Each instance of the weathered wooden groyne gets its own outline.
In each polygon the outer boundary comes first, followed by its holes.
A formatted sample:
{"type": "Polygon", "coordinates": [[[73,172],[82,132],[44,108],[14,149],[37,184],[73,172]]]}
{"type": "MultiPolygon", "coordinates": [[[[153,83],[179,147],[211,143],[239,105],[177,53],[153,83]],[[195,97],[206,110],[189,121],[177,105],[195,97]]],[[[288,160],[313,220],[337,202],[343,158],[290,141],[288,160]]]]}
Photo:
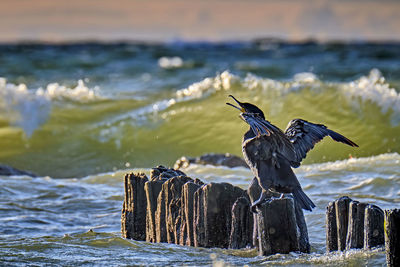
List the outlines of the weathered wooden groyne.
{"type": "Polygon", "coordinates": [[[199,180],[188,177],[181,171],[159,166],[152,169],[149,179],[144,173],[135,174],[131,173],[125,176],[125,197],[122,210],[121,225],[123,237],[151,242],[164,242],[197,247],[242,248],[257,246],[260,255],[268,255],[276,253],[288,253],[292,251],[309,252],[310,248],[307,230],[302,210],[292,198],[273,199],[260,207],[257,214],[253,214],[250,210],[250,202],[259,197],[260,188],[255,178],[247,191],[227,183],[204,183],[199,180]]]}
{"type": "Polygon", "coordinates": [[[345,196],[328,204],[326,212],[326,247],[328,252],[339,250],[340,251],[353,248],[362,248],[369,249],[384,244],[384,212],[377,206],[352,200],[351,198],[345,196]]]}
{"type": "Polygon", "coordinates": [[[353,248],[364,249],[369,249],[385,245],[387,266],[400,266],[400,209],[383,210],[377,206],[353,200],[345,196],[329,203],[326,209],[326,244],[327,252],[348,250],[353,248]]]}
{"type": "Polygon", "coordinates": [[[390,267],[400,266],[400,209],[392,209],[390,210],[385,210],[385,222],[384,226],[385,234],[385,241],[386,257],[387,265],[390,267]]]}
{"type": "MultiPolygon", "coordinates": [[[[273,198],[278,196],[270,193],[271,199],[258,208],[256,213],[250,212],[250,204],[258,198],[261,192],[257,179],[253,179],[247,190],[225,183],[207,183],[189,177],[180,170],[159,166],[152,169],[149,178],[144,173],[126,174],[124,179],[125,191],[121,221],[122,236],[126,238],[151,242],[165,242],[188,246],[229,248],[236,249],[251,247],[257,247],[260,255],[269,255],[277,253],[301,252],[310,253],[308,233],[303,211],[292,198],[273,198]]],[[[378,206],[353,200],[348,197],[342,197],[329,203],[326,209],[326,248],[328,252],[349,250],[354,248],[369,249],[385,245],[387,262],[388,266],[400,266],[400,209],[382,211],[378,206]]],[[[233,156],[212,154],[192,159],[180,158],[175,165],[176,168],[187,166],[192,163],[230,166],[242,166],[240,158],[233,156]]]]}

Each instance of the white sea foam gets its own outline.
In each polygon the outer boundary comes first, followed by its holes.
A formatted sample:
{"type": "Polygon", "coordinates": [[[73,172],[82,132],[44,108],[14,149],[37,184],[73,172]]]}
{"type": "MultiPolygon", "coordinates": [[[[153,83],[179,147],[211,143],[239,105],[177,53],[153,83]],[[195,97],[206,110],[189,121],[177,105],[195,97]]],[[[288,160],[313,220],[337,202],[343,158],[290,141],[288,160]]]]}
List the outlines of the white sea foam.
{"type": "Polygon", "coordinates": [[[202,97],[213,93],[217,91],[226,90],[230,90],[234,83],[240,82],[240,78],[227,71],[225,71],[213,78],[206,78],[199,82],[193,84],[186,88],[178,90],[176,93],[176,100],[179,101],[185,100],[189,100],[202,97]]]}
{"type": "Polygon", "coordinates": [[[400,95],[395,89],[391,88],[389,84],[385,80],[381,73],[378,69],[372,69],[368,76],[363,76],[357,80],[349,83],[344,83],[340,88],[344,93],[350,97],[354,97],[361,98],[363,102],[370,101],[380,106],[383,113],[389,112],[387,111],[391,109],[395,112],[392,117],[392,122],[396,125],[400,123],[400,95]]]}
{"type": "Polygon", "coordinates": [[[308,173],[313,172],[336,171],[337,170],[352,170],[357,167],[368,168],[375,168],[380,167],[385,168],[390,167],[400,171],[400,155],[397,153],[387,153],[374,156],[357,158],[352,158],[344,160],[340,160],[332,162],[320,163],[317,164],[303,165],[300,167],[301,171],[308,172],[308,173]]]}
{"type": "Polygon", "coordinates": [[[29,90],[25,84],[16,85],[11,83],[7,83],[6,78],[0,78],[0,114],[4,114],[4,119],[8,121],[12,125],[22,128],[27,136],[29,138],[39,126],[46,122],[51,112],[52,102],[55,102],[63,100],[78,102],[88,102],[102,97],[98,93],[98,88],[91,89],[85,86],[84,82],[81,80],[78,81],[78,85],[72,89],[55,83],[49,84],[45,89],[41,88],[34,90],[29,90]]]}
{"type": "MultiPolygon", "coordinates": [[[[400,94],[386,82],[380,71],[376,69],[372,69],[368,75],[351,82],[341,83],[326,83],[331,86],[338,89],[339,92],[354,100],[359,99],[364,103],[371,102],[377,105],[381,108],[382,113],[386,113],[389,111],[393,111],[391,118],[392,125],[396,125],[400,124],[400,94]]],[[[285,95],[306,88],[322,88],[324,85],[315,74],[306,72],[308,73],[299,73],[295,75],[291,81],[285,82],[256,76],[252,74],[248,74],[245,79],[239,81],[242,86],[250,90],[254,90],[257,89],[266,92],[271,92],[280,95],[285,95]]]]}
{"type": "MultiPolygon", "coordinates": [[[[186,88],[181,89],[176,92],[176,100],[189,100],[203,97],[222,90],[230,90],[234,84],[249,90],[260,90],[277,93],[283,95],[300,90],[305,87],[312,88],[325,86],[324,84],[315,74],[307,72],[295,74],[291,81],[281,81],[259,77],[250,73],[243,79],[227,71],[224,72],[214,77],[205,78],[204,80],[194,83],[186,88]]],[[[400,115],[400,94],[387,83],[379,70],[373,69],[368,76],[364,76],[354,81],[346,83],[327,83],[337,88],[342,93],[351,97],[361,98],[362,102],[370,101],[376,104],[382,108],[382,112],[385,113],[391,109],[400,115]]]]}
{"type": "Polygon", "coordinates": [[[184,64],[182,58],[176,56],[174,57],[163,57],[159,58],[158,63],[161,68],[168,69],[181,68],[184,64]]]}
{"type": "Polygon", "coordinates": [[[97,86],[93,88],[89,88],[85,85],[83,80],[78,80],[77,86],[73,88],[66,87],[57,83],[52,83],[47,85],[46,89],[40,88],[34,93],[37,95],[44,96],[51,100],[67,100],[71,101],[84,103],[89,102],[95,100],[102,99],[102,97],[99,93],[99,89],[97,86]]]}
{"type": "Polygon", "coordinates": [[[307,72],[295,74],[291,81],[281,81],[259,77],[249,73],[244,79],[227,71],[225,71],[213,77],[208,77],[185,88],[177,90],[174,97],[168,99],[160,100],[148,105],[113,118],[107,123],[114,123],[122,120],[129,119],[140,120],[151,114],[156,114],[169,108],[177,103],[204,98],[219,91],[228,91],[234,88],[241,88],[249,90],[260,90],[265,94],[272,94],[275,96],[284,96],[293,92],[298,92],[305,88],[316,89],[322,92],[327,85],[331,88],[337,88],[339,93],[347,95],[351,98],[361,99],[362,102],[370,101],[381,107],[383,114],[390,109],[394,111],[392,115],[392,124],[396,125],[400,123],[400,95],[386,83],[384,79],[378,70],[374,69],[369,76],[364,76],[355,81],[347,83],[323,83],[315,74],[307,72]]]}
{"type": "Polygon", "coordinates": [[[35,129],[46,121],[50,113],[51,107],[51,103],[49,99],[42,95],[30,92],[24,84],[17,85],[11,84],[6,82],[6,79],[0,77],[0,112],[4,114],[5,112],[5,118],[12,125],[22,128],[28,137],[30,137],[35,129]]]}
{"type": "Polygon", "coordinates": [[[239,77],[234,75],[227,71],[226,71],[213,78],[206,78],[199,82],[191,84],[189,87],[181,89],[176,91],[175,97],[168,99],[161,100],[121,115],[119,115],[108,121],[107,124],[111,124],[127,119],[132,119],[136,121],[145,120],[146,116],[152,114],[156,115],[159,112],[163,111],[177,103],[188,101],[205,97],[217,91],[224,90],[229,90],[234,83],[240,81],[239,77]]]}
{"type": "Polygon", "coordinates": [[[264,91],[273,91],[280,94],[285,94],[291,91],[291,87],[289,83],[286,83],[271,79],[265,78],[261,78],[255,75],[251,74],[247,74],[247,75],[243,82],[243,86],[249,89],[250,90],[260,89],[264,91]]]}

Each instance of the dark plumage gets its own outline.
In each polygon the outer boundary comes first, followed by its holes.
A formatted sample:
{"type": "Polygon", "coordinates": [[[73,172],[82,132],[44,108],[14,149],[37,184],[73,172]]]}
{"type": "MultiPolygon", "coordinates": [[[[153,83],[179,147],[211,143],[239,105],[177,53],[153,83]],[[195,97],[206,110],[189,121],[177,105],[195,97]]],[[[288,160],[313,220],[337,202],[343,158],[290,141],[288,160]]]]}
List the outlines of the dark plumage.
{"type": "Polygon", "coordinates": [[[312,149],[314,145],[328,135],[335,141],[342,142],[351,146],[357,146],[354,142],[320,124],[311,123],[301,119],[292,120],[289,124],[285,132],[283,132],[278,128],[265,119],[264,113],[255,105],[248,103],[242,103],[230,95],[237,103],[240,107],[227,103],[229,105],[241,111],[240,117],[251,127],[244,135],[242,145],[242,149],[245,160],[256,177],[262,189],[261,197],[252,204],[252,210],[258,205],[262,203],[266,197],[268,190],[272,190],[282,193],[292,193],[296,201],[298,201],[303,209],[310,211],[316,206],[303,191],[299,182],[291,167],[298,167],[308,151],[312,149]]]}
{"type": "Polygon", "coordinates": [[[306,156],[307,152],[313,148],[315,144],[322,140],[326,136],[330,136],[334,141],[341,142],[354,147],[358,147],[358,145],[353,142],[340,134],[329,129],[324,125],[320,124],[316,124],[300,119],[295,119],[290,121],[285,131],[285,134],[292,144],[293,144],[296,155],[296,161],[290,163],[292,167],[299,167],[301,162],[306,156]]]}

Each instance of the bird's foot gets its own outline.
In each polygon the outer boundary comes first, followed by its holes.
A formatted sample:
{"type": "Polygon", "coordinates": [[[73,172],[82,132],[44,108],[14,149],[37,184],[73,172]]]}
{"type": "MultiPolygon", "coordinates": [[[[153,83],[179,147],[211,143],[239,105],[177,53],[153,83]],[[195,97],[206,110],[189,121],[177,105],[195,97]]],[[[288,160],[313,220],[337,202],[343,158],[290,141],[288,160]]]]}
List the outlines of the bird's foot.
{"type": "Polygon", "coordinates": [[[270,197],[272,198],[267,198],[253,202],[250,208],[250,209],[252,213],[256,213],[256,214],[258,213],[257,208],[259,208],[262,204],[267,203],[277,198],[274,198],[270,197]]]}
{"type": "Polygon", "coordinates": [[[257,207],[263,203],[268,199],[268,195],[267,190],[262,190],[261,194],[260,195],[259,199],[252,203],[251,207],[251,211],[254,213],[257,213],[257,207]]]}
{"type": "Polygon", "coordinates": [[[269,198],[268,197],[268,201],[275,200],[276,199],[280,199],[281,197],[282,196],[278,197],[272,196],[269,198]]]}
{"type": "Polygon", "coordinates": [[[260,204],[261,203],[254,204],[256,203],[253,203],[250,208],[250,211],[253,213],[257,214],[258,212],[257,213],[257,208],[260,204]]]}
{"type": "Polygon", "coordinates": [[[258,213],[257,208],[259,207],[260,203],[253,203],[250,208],[251,212],[257,214],[258,213]]]}

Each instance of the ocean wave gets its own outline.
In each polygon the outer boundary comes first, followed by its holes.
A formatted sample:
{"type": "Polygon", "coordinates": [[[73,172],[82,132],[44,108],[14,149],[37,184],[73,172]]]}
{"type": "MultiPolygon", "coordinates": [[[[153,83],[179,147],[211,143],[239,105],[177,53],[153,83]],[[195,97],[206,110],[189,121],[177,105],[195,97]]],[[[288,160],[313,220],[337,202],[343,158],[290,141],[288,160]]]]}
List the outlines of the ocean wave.
{"type": "MultiPolygon", "coordinates": [[[[400,173],[400,153],[385,153],[383,154],[367,157],[351,158],[347,159],[321,163],[308,164],[304,164],[299,168],[295,172],[311,174],[315,172],[318,173],[324,173],[328,171],[348,170],[351,171],[361,171],[370,169],[379,170],[380,168],[386,170],[387,173],[381,172],[380,174],[390,175],[400,173]]],[[[202,165],[192,164],[184,171],[198,175],[204,173],[209,174],[215,172],[219,175],[223,175],[220,173],[231,174],[232,171],[237,176],[248,177],[250,172],[247,168],[240,167],[234,168],[230,168],[222,166],[202,165]]]]}
{"type": "Polygon", "coordinates": [[[102,98],[98,92],[98,88],[96,87],[92,89],[86,87],[83,81],[79,79],[77,86],[73,88],[70,88],[54,83],[47,85],[45,89],[39,88],[35,90],[31,90],[24,84],[15,85],[17,84],[7,83],[6,79],[0,77],[0,117],[3,113],[4,120],[8,121],[10,125],[16,126],[22,128],[28,138],[30,137],[39,126],[46,122],[51,112],[52,102],[63,101],[63,100],[84,103],[100,99],[102,98]]]}
{"type": "MultiPolygon", "coordinates": [[[[353,103],[356,101],[360,101],[365,104],[372,102],[381,108],[382,114],[392,111],[390,117],[392,126],[397,126],[400,122],[400,94],[387,83],[381,73],[376,69],[372,69],[369,74],[351,82],[341,83],[325,82],[319,79],[314,73],[308,72],[297,73],[289,81],[283,81],[260,77],[250,73],[243,78],[228,71],[225,71],[213,77],[207,77],[184,88],[178,90],[169,98],[162,99],[123,114],[118,114],[103,124],[111,124],[120,122],[126,120],[131,120],[140,125],[144,124],[148,120],[148,116],[152,115],[157,116],[157,114],[164,111],[178,103],[189,102],[194,100],[205,99],[220,92],[236,93],[233,91],[255,91],[258,96],[254,99],[261,99],[261,95],[265,96],[269,99],[273,99],[276,97],[284,97],[292,93],[298,93],[305,89],[308,89],[322,95],[329,90],[337,90],[333,93],[343,95],[350,101],[353,101],[352,106],[359,106],[359,102],[353,103]]],[[[162,113],[161,118],[165,119],[168,115],[162,113]]],[[[275,107],[280,103],[274,102],[275,107]]]]}
{"type": "Polygon", "coordinates": [[[350,158],[345,160],[341,160],[330,162],[314,164],[306,165],[301,165],[301,170],[305,172],[322,172],[326,171],[349,170],[354,170],[354,168],[366,168],[364,169],[373,168],[381,168],[390,171],[390,167],[396,171],[400,171],[400,154],[396,153],[385,153],[379,155],[367,157],[354,158],[350,158]]]}
{"type": "Polygon", "coordinates": [[[234,75],[227,71],[226,71],[213,78],[206,78],[199,82],[194,83],[188,87],[176,91],[175,96],[169,99],[165,99],[157,101],[124,114],[117,115],[103,124],[112,124],[128,119],[135,120],[136,122],[140,122],[146,120],[146,116],[151,114],[156,115],[161,112],[178,103],[189,101],[197,99],[203,98],[217,91],[224,90],[229,90],[233,83],[240,81],[240,79],[238,76],[234,75]]]}
{"type": "Polygon", "coordinates": [[[390,109],[394,111],[394,113],[392,116],[392,124],[397,126],[400,122],[400,94],[387,83],[381,73],[378,69],[372,69],[368,76],[363,76],[357,80],[349,83],[345,83],[340,85],[339,87],[342,92],[352,98],[356,97],[361,99],[364,102],[370,101],[378,105],[381,109],[382,113],[387,113],[390,109]]]}
{"type": "MultiPolygon", "coordinates": [[[[213,77],[208,77],[187,87],[175,91],[171,97],[158,100],[145,106],[109,117],[99,125],[110,124],[127,120],[131,120],[140,125],[146,122],[149,116],[158,114],[179,103],[200,99],[205,99],[219,92],[235,93],[235,91],[254,91],[258,95],[271,96],[266,98],[270,99],[300,92],[304,89],[310,89],[322,95],[328,90],[335,92],[354,102],[353,106],[358,106],[360,101],[364,104],[373,103],[378,106],[383,114],[389,113],[391,126],[397,126],[400,122],[400,94],[387,83],[378,69],[372,69],[369,74],[351,82],[341,83],[325,82],[321,80],[314,74],[309,72],[297,73],[289,81],[283,81],[256,76],[250,73],[243,78],[228,71],[223,72],[213,77]]],[[[85,85],[84,81],[79,80],[77,86],[72,88],[55,83],[50,84],[45,87],[34,90],[30,90],[23,84],[18,85],[7,83],[5,78],[0,78],[0,95],[3,100],[0,107],[13,115],[8,118],[10,124],[22,128],[27,136],[31,136],[34,130],[45,122],[50,114],[51,108],[54,103],[61,104],[68,102],[85,103],[106,98],[100,94],[98,87],[90,88],[85,85]]],[[[170,58],[164,60],[172,64],[170,58]]],[[[165,118],[166,114],[162,114],[160,118],[165,118]]]]}
{"type": "MultiPolygon", "coordinates": [[[[369,74],[354,81],[344,83],[322,82],[314,73],[306,72],[295,74],[291,80],[287,81],[282,81],[260,77],[250,73],[244,78],[242,78],[227,71],[222,72],[214,77],[208,77],[199,82],[194,83],[186,88],[181,89],[176,92],[176,98],[172,99],[177,102],[184,100],[189,100],[202,98],[217,92],[230,90],[235,86],[251,90],[260,90],[265,93],[268,92],[280,95],[285,95],[306,88],[314,89],[319,88],[323,90],[324,86],[336,88],[338,92],[352,98],[358,98],[365,102],[370,101],[378,105],[382,109],[382,113],[387,113],[391,108],[395,113],[400,115],[400,94],[387,83],[381,73],[378,69],[372,69],[369,74]]],[[[400,116],[398,119],[400,124],[400,116]]]]}

